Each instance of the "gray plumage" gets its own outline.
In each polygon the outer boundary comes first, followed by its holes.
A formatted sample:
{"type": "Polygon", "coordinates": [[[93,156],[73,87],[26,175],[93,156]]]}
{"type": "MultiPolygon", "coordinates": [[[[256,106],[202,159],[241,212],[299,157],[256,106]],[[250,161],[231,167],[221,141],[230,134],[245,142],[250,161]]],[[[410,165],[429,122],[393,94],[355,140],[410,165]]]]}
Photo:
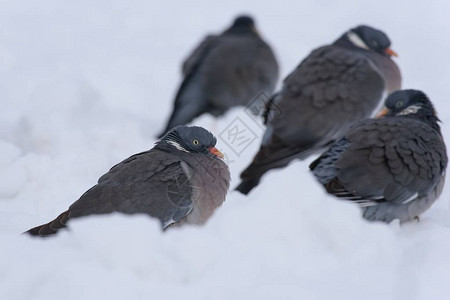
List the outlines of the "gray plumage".
{"type": "Polygon", "coordinates": [[[177,93],[172,114],[165,129],[160,136],[175,126],[188,123],[203,113],[210,113],[216,116],[223,114],[231,107],[247,105],[261,93],[272,94],[278,79],[278,65],[273,52],[268,44],[264,42],[256,31],[253,19],[247,16],[239,16],[234,22],[232,26],[219,35],[211,35],[206,38],[200,44],[186,60],[182,66],[183,81],[177,93]]]}
{"type": "Polygon", "coordinates": [[[415,219],[433,204],[440,194],[444,185],[447,160],[446,149],[432,104],[422,92],[414,90],[406,90],[393,93],[386,99],[386,106],[390,111],[385,118],[366,120],[356,124],[346,133],[344,137],[332,145],[324,154],[311,164],[310,168],[317,179],[326,188],[327,192],[338,197],[357,202],[363,208],[363,217],[369,220],[389,222],[395,219],[405,222],[415,219]]]}
{"type": "Polygon", "coordinates": [[[203,224],[224,201],[228,189],[230,178],[228,167],[220,157],[221,153],[215,147],[216,140],[212,134],[200,127],[179,126],[170,132],[150,150],[134,155],[118,164],[99,179],[97,184],[86,192],[62,214],[52,222],[30,229],[27,233],[43,236],[54,234],[60,229],[65,227],[68,220],[75,218],[96,214],[106,214],[114,212],[119,212],[127,214],[146,214],[159,219],[164,230],[173,224],[203,224]]]}
{"type": "Polygon", "coordinates": [[[333,44],[316,49],[285,79],[281,91],[274,95],[268,106],[265,116],[266,130],[261,147],[250,166],[241,173],[242,182],[236,189],[246,194],[259,183],[261,177],[270,169],[284,167],[296,158],[303,159],[316,152],[321,150],[335,140],[341,137],[352,123],[369,117],[382,99],[383,91],[391,92],[400,88],[401,76],[397,66],[389,57],[396,54],[389,48],[390,42],[387,36],[382,32],[366,26],[359,26],[346,33],[333,44]]]}

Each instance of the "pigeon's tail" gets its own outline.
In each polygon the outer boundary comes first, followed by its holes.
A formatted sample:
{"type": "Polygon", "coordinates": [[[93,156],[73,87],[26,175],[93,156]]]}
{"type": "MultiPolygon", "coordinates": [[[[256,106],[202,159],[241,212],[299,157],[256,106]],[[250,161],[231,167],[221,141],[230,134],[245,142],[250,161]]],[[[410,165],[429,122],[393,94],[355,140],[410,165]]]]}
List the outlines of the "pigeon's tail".
{"type": "Polygon", "coordinates": [[[28,234],[29,234],[33,236],[37,236],[44,237],[49,236],[55,234],[61,229],[66,227],[66,224],[69,219],[69,211],[64,211],[66,212],[61,213],[57,218],[50,222],[33,228],[23,233],[28,234]]]}
{"type": "Polygon", "coordinates": [[[195,104],[187,107],[175,107],[173,112],[165,128],[156,138],[161,138],[168,132],[175,127],[179,125],[185,125],[191,122],[195,118],[203,114],[206,110],[202,107],[195,107],[195,104]]]}
{"type": "Polygon", "coordinates": [[[258,161],[258,154],[252,163],[241,173],[241,177],[242,181],[236,188],[236,190],[246,195],[255,187],[258,185],[263,175],[268,171],[272,169],[284,167],[288,165],[291,160],[273,161],[269,162],[265,161],[258,161]]]}
{"type": "Polygon", "coordinates": [[[161,139],[169,130],[178,125],[183,125],[181,124],[177,124],[175,125],[174,119],[176,112],[177,108],[175,106],[174,109],[164,130],[159,133],[157,137],[159,139],[161,139]]]}
{"type": "Polygon", "coordinates": [[[252,189],[258,185],[262,176],[271,169],[283,168],[290,164],[293,160],[298,159],[303,160],[317,151],[322,147],[314,147],[310,146],[306,147],[289,147],[280,143],[273,143],[267,146],[262,146],[252,162],[241,174],[242,183],[235,189],[244,194],[248,194],[252,189]]]}
{"type": "Polygon", "coordinates": [[[175,126],[187,124],[207,110],[207,103],[205,96],[198,78],[194,73],[188,75],[183,81],[176,95],[173,111],[165,128],[159,135],[158,138],[160,138],[175,126]]]}
{"type": "Polygon", "coordinates": [[[241,177],[242,181],[236,188],[236,190],[246,195],[255,187],[259,184],[261,178],[265,173],[271,169],[276,168],[281,168],[287,165],[291,160],[282,159],[280,160],[272,158],[266,154],[268,154],[265,148],[261,147],[260,151],[258,153],[255,157],[251,164],[241,173],[241,177]]]}
{"type": "Polygon", "coordinates": [[[242,182],[234,189],[245,195],[247,195],[252,189],[258,185],[261,178],[262,177],[256,177],[258,178],[247,179],[243,179],[242,182]]]}

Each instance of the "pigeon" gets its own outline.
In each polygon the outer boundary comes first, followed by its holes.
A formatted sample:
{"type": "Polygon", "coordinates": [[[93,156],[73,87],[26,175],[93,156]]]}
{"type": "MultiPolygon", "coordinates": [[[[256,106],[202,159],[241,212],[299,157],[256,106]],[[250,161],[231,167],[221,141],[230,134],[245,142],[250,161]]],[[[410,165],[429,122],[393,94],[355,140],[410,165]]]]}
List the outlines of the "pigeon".
{"type": "Polygon", "coordinates": [[[280,91],[274,95],[268,103],[264,116],[266,127],[261,146],[253,161],[241,174],[242,183],[235,189],[246,195],[259,183],[262,176],[271,169],[285,167],[295,159],[304,159],[317,152],[322,151],[331,143],[341,137],[352,123],[369,117],[379,106],[385,92],[390,93],[401,88],[401,77],[400,70],[390,56],[398,56],[390,47],[391,43],[389,39],[383,32],[368,26],[361,25],[348,31],[332,44],[321,47],[311,52],[285,80],[280,91]]]}
{"type": "Polygon", "coordinates": [[[169,132],[150,150],[132,156],[111,168],[109,172],[100,177],[97,184],[86,192],[64,212],[51,222],[31,229],[26,232],[34,236],[45,236],[56,234],[59,229],[65,228],[69,220],[90,215],[118,212],[126,214],[146,214],[159,219],[163,230],[175,225],[190,224],[200,225],[205,223],[213,213],[224,201],[229,187],[230,175],[227,165],[223,160],[223,154],[215,147],[216,139],[210,132],[201,127],[177,126],[169,132]]]}
{"type": "Polygon", "coordinates": [[[220,116],[232,107],[248,105],[260,95],[272,94],[278,79],[278,65],[272,49],[260,36],[256,29],[254,20],[248,16],[240,16],[235,19],[233,24],[221,34],[207,36],[185,61],[182,67],[183,80],[176,95],[174,108],[166,127],[160,137],[175,126],[189,123],[195,118],[204,113],[209,113],[215,116],[220,116]]]}
{"type": "Polygon", "coordinates": [[[432,205],[442,192],[445,180],[445,172],[448,160],[438,118],[431,102],[423,92],[416,90],[401,90],[393,93],[385,100],[385,108],[380,114],[378,119],[368,119],[355,124],[346,134],[309,166],[313,174],[325,188],[327,192],[341,198],[358,203],[362,208],[364,218],[370,221],[390,222],[397,219],[402,223],[418,219],[420,215],[432,205]]]}

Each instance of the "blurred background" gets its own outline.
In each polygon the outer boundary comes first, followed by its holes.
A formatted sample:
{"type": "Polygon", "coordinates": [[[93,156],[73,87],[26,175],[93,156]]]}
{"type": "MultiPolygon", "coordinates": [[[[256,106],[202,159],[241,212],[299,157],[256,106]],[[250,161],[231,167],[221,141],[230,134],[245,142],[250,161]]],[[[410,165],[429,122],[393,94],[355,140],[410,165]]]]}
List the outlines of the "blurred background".
{"type": "MultiPolygon", "coordinates": [[[[181,79],[181,63],[206,34],[220,32],[230,25],[236,15],[243,13],[252,15],[262,36],[273,48],[281,67],[280,79],[286,77],[312,49],[332,42],[350,28],[363,23],[383,30],[391,39],[403,77],[403,87],[423,90],[434,103],[441,119],[444,138],[449,141],[450,108],[447,102],[450,82],[450,23],[448,16],[450,5],[442,1],[252,1],[185,1],[73,1],[0,1],[0,240],[0,299],[91,299],[95,298],[132,299],[180,297],[202,299],[267,299],[280,298],[291,299],[447,299],[450,289],[450,234],[449,187],[417,224],[371,224],[362,220],[356,207],[325,195],[307,170],[310,160],[294,163],[285,170],[271,172],[248,198],[232,191],[223,205],[204,228],[189,227],[162,234],[156,221],[143,216],[129,217],[121,216],[95,217],[73,222],[72,230],[53,239],[33,240],[18,233],[54,217],[73,202],[113,165],[131,155],[152,147],[170,112],[175,94],[181,79]]],[[[237,155],[219,139],[217,147],[225,152],[232,172],[232,189],[238,182],[238,175],[257,150],[263,130],[259,122],[237,107],[216,121],[207,114],[193,121],[219,135],[238,117],[255,131],[257,139],[237,155]]]]}

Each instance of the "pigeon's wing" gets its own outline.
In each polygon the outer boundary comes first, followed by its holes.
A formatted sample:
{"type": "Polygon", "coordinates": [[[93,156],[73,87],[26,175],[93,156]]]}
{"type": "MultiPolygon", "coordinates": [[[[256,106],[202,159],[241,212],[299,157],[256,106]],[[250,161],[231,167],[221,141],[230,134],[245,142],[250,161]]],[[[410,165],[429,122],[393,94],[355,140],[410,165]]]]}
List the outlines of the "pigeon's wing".
{"type": "Polygon", "coordinates": [[[220,36],[214,35],[208,35],[192,52],[185,60],[182,65],[182,73],[184,77],[188,76],[190,74],[200,65],[202,61],[206,56],[208,52],[216,46],[220,36]]]}
{"type": "Polygon", "coordinates": [[[164,228],[179,221],[187,215],[193,208],[193,187],[190,182],[191,170],[186,164],[170,153],[156,149],[135,155],[115,166],[106,174],[99,179],[99,183],[84,194],[69,209],[69,218],[78,217],[93,214],[102,214],[114,212],[120,212],[128,214],[135,214],[140,213],[150,215],[159,219],[164,228]]]}
{"type": "Polygon", "coordinates": [[[313,51],[285,80],[282,90],[271,99],[264,115],[267,128],[260,150],[249,167],[241,173],[242,180],[253,184],[243,183],[237,190],[247,192],[258,182],[260,177],[270,169],[284,167],[295,159],[303,159],[321,150],[337,139],[341,137],[352,123],[361,119],[368,117],[377,106],[382,97],[384,86],[383,79],[373,66],[368,57],[359,53],[335,46],[326,46],[313,51]]]}
{"type": "MultiPolygon", "coordinates": [[[[254,99],[262,100],[272,93],[278,77],[278,66],[274,54],[269,45],[256,36],[249,35],[247,36],[223,36],[221,39],[221,44],[212,51],[202,70],[204,78],[205,90],[209,97],[208,102],[214,109],[225,111],[230,107],[250,104],[254,99]]],[[[261,103],[261,101],[255,101],[254,102],[261,103]]]]}
{"type": "Polygon", "coordinates": [[[273,127],[274,133],[283,141],[306,147],[340,135],[341,130],[354,121],[368,117],[378,105],[381,99],[385,85],[383,79],[367,56],[335,46],[326,46],[313,51],[296,69],[293,73],[286,78],[279,96],[274,99],[274,108],[282,113],[275,111],[273,116],[269,115],[269,126],[273,127]]]}
{"type": "MultiPolygon", "coordinates": [[[[428,193],[435,187],[443,174],[447,164],[446,149],[441,137],[433,128],[422,122],[406,118],[384,118],[386,119],[372,120],[368,121],[350,131],[345,137],[349,143],[346,147],[328,167],[326,165],[329,161],[330,151],[321,156],[318,161],[312,164],[313,171],[317,177],[317,172],[320,168],[330,170],[329,174],[322,170],[320,180],[325,186],[328,192],[337,196],[360,202],[376,204],[385,201],[397,204],[402,204],[428,193]],[[326,175],[336,174],[330,177],[326,180],[326,175]]],[[[329,150],[336,150],[335,146],[329,150]]]]}
{"type": "Polygon", "coordinates": [[[199,70],[207,56],[214,49],[221,43],[221,36],[211,35],[205,38],[200,44],[184,62],[182,66],[183,80],[181,85],[178,90],[175,98],[174,107],[171,115],[165,129],[160,133],[159,138],[175,126],[189,123],[195,118],[205,112],[207,108],[206,96],[204,94],[200,86],[202,79],[199,75],[199,70]]]}
{"type": "Polygon", "coordinates": [[[342,138],[334,143],[331,147],[318,158],[311,163],[309,167],[313,174],[316,178],[321,184],[326,184],[332,180],[337,176],[338,170],[335,165],[337,160],[338,160],[351,144],[346,138],[342,138]]]}

